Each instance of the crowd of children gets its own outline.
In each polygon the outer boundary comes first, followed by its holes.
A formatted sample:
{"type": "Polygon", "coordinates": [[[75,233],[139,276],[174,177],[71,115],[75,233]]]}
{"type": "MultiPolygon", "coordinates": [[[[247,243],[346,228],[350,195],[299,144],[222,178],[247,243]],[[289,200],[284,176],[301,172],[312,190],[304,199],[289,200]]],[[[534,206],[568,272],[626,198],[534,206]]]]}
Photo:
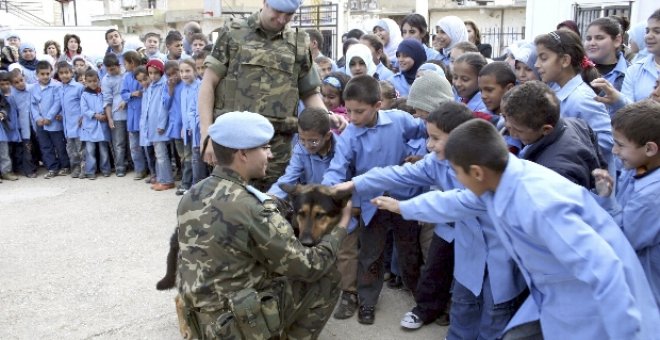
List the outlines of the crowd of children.
{"type": "MultiPolygon", "coordinates": [[[[427,21],[419,14],[406,15],[400,26],[391,19],[379,20],[371,33],[350,31],[344,44],[344,59],[335,61],[319,53],[323,35],[310,30],[311,49],[322,83],[320,90],[326,109],[301,108],[298,118],[298,133],[286,172],[267,192],[274,197],[288,199],[280,184],[322,184],[353,193],[353,220],[338,256],[342,295],[333,317],[346,320],[357,312],[359,323],[373,324],[383,283],[411,291],[416,307],[402,315],[401,326],[413,330],[436,320],[449,325],[447,339],[477,339],[549,337],[657,339],[660,333],[660,217],[654,204],[660,193],[660,13],[658,9],[647,19],[643,50],[636,58],[625,50],[625,21],[610,17],[596,19],[588,25],[583,38],[566,23],[556,30],[510,46],[499,62],[491,60],[491,47],[481,43],[477,26],[452,15],[438,21],[432,48],[427,21]],[[327,111],[346,117],[350,123],[344,130],[331,129],[327,111]]],[[[110,29],[105,36],[109,47],[99,69],[78,55],[52,64],[47,61],[25,62],[0,76],[0,174],[4,180],[17,180],[16,171],[34,179],[40,161],[46,169],[45,178],[60,176],[95,179],[96,175],[124,177],[132,168],[135,180],[146,180],[155,191],[173,189],[179,180],[178,195],[209,175],[200,153],[200,123],[197,99],[208,43],[205,34],[193,34],[189,40],[174,30],[165,37],[166,55],[160,51],[160,35],[148,33],[141,51],[124,50],[119,32],[110,29]]],[[[21,58],[33,60],[34,46],[20,43],[21,58]]]]}

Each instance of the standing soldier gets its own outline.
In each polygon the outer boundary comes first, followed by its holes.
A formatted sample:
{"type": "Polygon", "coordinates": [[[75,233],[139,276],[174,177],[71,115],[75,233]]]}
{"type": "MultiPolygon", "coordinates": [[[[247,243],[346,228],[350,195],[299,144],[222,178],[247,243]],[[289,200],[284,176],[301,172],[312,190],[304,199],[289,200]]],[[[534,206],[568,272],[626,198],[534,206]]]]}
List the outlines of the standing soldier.
{"type": "MultiPolygon", "coordinates": [[[[338,227],[322,237],[316,246],[306,248],[296,238],[290,225],[280,214],[270,197],[248,185],[246,181],[263,177],[271,154],[269,142],[274,135],[274,128],[268,120],[259,114],[248,112],[228,112],[219,117],[208,129],[218,164],[211,176],[198,183],[183,196],[178,208],[180,256],[179,267],[179,291],[185,306],[186,320],[192,331],[193,338],[206,339],[268,339],[275,336],[292,339],[317,338],[332,312],[339,295],[338,285],[340,277],[335,265],[336,256],[340,243],[346,235],[346,227],[350,218],[350,205],[345,208],[338,227]]],[[[349,197],[337,198],[347,202],[349,197]]]]}
{"type": "MultiPolygon", "coordinates": [[[[268,119],[275,128],[275,135],[271,142],[273,158],[265,177],[253,184],[262,191],[266,191],[283,173],[290,158],[292,135],[297,132],[297,112],[299,100],[302,100],[306,107],[325,108],[319,93],[320,78],[312,62],[308,35],[302,30],[292,29],[287,26],[302,0],[264,0],[263,8],[245,20],[235,20],[230,22],[220,31],[211,54],[205,61],[206,69],[200,87],[199,106],[202,141],[206,142],[207,130],[213,119],[229,111],[247,111],[259,113],[268,119]]],[[[210,146],[203,158],[209,163],[215,162],[210,146]]]]}

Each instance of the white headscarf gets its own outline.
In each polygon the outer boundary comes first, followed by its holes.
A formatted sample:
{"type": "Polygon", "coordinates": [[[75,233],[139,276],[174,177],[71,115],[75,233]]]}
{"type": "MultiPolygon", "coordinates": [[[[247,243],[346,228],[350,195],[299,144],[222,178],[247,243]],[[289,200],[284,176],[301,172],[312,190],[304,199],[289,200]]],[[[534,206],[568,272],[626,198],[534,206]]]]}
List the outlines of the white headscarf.
{"type": "Polygon", "coordinates": [[[358,44],[354,44],[349,47],[346,54],[346,62],[345,73],[350,76],[353,76],[350,70],[350,64],[351,60],[355,57],[361,58],[365,63],[367,67],[367,74],[372,76],[376,73],[377,67],[373,61],[373,57],[370,48],[363,44],[359,43],[358,44]]]}
{"type": "Polygon", "coordinates": [[[438,21],[436,25],[450,37],[451,41],[450,45],[444,48],[443,49],[443,55],[448,56],[455,45],[461,42],[468,41],[468,34],[467,29],[463,20],[456,16],[445,16],[438,21]]]}
{"type": "Polygon", "coordinates": [[[385,19],[381,19],[376,23],[375,27],[379,27],[383,29],[389,33],[389,40],[388,44],[384,46],[384,52],[387,56],[390,61],[396,60],[396,52],[399,44],[403,39],[401,35],[401,29],[395,21],[386,17],[385,19]]]}

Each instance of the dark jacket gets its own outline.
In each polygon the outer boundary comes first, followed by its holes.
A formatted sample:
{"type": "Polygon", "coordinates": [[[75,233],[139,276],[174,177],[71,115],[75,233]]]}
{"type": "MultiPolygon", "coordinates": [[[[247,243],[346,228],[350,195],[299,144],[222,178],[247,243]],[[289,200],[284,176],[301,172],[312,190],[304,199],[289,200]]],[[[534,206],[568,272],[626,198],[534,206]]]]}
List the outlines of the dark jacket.
{"type": "Polygon", "coordinates": [[[595,183],[591,173],[596,168],[607,168],[607,164],[600,153],[596,135],[590,127],[583,120],[575,118],[561,118],[557,123],[553,131],[525,149],[522,158],[544,166],[554,171],[573,182],[588,189],[592,189],[595,183]]]}

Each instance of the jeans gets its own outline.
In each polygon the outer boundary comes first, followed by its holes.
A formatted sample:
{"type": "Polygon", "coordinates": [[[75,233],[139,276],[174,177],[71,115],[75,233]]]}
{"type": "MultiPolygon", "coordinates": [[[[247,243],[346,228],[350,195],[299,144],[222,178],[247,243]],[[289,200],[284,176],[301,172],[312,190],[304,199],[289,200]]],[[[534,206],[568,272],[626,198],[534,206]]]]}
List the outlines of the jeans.
{"type": "Polygon", "coordinates": [[[111,129],[112,141],[112,146],[115,165],[115,169],[117,173],[125,173],[126,171],[127,128],[127,123],[124,119],[123,121],[114,121],[115,128],[111,129]]]}
{"type": "Polygon", "coordinates": [[[173,178],[172,169],[168,152],[168,146],[169,142],[154,142],[154,147],[156,158],[156,174],[158,183],[166,184],[170,184],[174,182],[173,178]]]}
{"type": "Polygon", "coordinates": [[[66,140],[63,131],[47,131],[42,128],[44,127],[37,126],[36,133],[42,156],[42,160],[48,171],[57,171],[63,168],[69,168],[70,164],[66,149],[66,140]]]}
{"type": "Polygon", "coordinates": [[[447,340],[456,339],[497,339],[510,321],[516,311],[517,307],[516,298],[499,304],[494,304],[488,273],[486,272],[480,296],[475,296],[471,291],[455,280],[452,292],[452,303],[450,313],[450,324],[447,336],[447,340]]]}
{"type": "Polygon", "coordinates": [[[200,151],[200,147],[192,147],[192,159],[191,163],[192,167],[192,185],[197,183],[208,176],[208,168],[206,164],[202,159],[200,151]]]}
{"type": "Polygon", "coordinates": [[[69,159],[71,164],[71,168],[74,169],[77,167],[80,168],[82,160],[82,153],[83,147],[80,138],[68,138],[66,148],[69,159]]]}
{"type": "Polygon", "coordinates": [[[100,158],[100,162],[99,166],[102,173],[106,174],[110,174],[111,168],[109,158],[109,142],[90,142],[85,142],[86,155],[85,164],[85,168],[84,172],[86,176],[91,176],[95,175],[96,171],[97,164],[96,155],[96,150],[98,146],[100,158]]]}
{"type": "Polygon", "coordinates": [[[143,147],[146,163],[151,177],[155,177],[156,175],[156,159],[154,147],[152,144],[151,146],[149,146],[143,147]]]}
{"type": "Polygon", "coordinates": [[[146,159],[145,150],[141,147],[139,142],[140,140],[140,132],[128,132],[129,138],[130,153],[134,165],[134,169],[136,173],[141,173],[146,171],[146,159]]]}
{"type": "Polygon", "coordinates": [[[0,141],[0,174],[8,174],[12,172],[12,164],[11,159],[9,153],[9,142],[4,141],[0,141]]]}
{"type": "Polygon", "coordinates": [[[434,233],[428,252],[428,261],[425,265],[418,284],[417,289],[414,295],[416,304],[412,311],[416,315],[425,323],[433,322],[445,309],[450,299],[450,291],[453,278],[454,256],[454,250],[453,243],[449,243],[434,233]]]}
{"type": "MultiPolygon", "coordinates": [[[[192,184],[192,176],[193,178],[191,162],[192,155],[191,140],[187,140],[187,144],[184,144],[182,139],[174,139],[173,143],[181,161],[181,165],[183,170],[182,175],[182,180],[181,187],[185,189],[189,189],[192,184]]],[[[186,137],[189,139],[191,137],[186,137]]]]}

